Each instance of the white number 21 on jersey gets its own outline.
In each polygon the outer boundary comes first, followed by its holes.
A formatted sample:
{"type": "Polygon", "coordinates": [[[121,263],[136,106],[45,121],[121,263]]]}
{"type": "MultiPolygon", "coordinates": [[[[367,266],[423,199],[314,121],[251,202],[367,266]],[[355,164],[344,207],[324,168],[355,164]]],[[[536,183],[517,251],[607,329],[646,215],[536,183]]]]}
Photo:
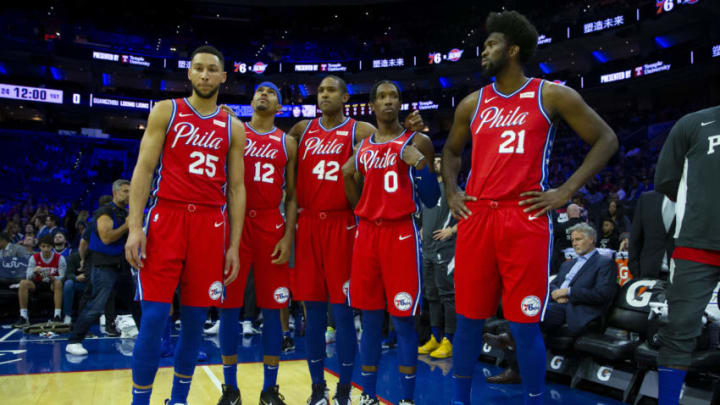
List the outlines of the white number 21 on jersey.
{"type": "Polygon", "coordinates": [[[499,147],[498,153],[504,154],[513,153],[524,154],[524,146],[525,130],[522,130],[516,134],[513,130],[507,130],[500,135],[501,139],[507,138],[499,147]],[[516,136],[518,140],[516,144],[516,136]]]}

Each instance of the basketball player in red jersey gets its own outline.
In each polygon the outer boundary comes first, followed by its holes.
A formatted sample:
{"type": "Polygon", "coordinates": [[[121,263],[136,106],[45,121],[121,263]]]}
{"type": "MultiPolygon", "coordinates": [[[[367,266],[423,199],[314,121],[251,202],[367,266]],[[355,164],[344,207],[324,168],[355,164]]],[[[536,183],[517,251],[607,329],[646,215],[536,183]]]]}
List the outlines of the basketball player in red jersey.
{"type": "Polygon", "coordinates": [[[189,98],[159,101],[152,109],[142,141],[130,188],[129,233],[125,251],[129,263],[139,270],[138,287],[143,309],[142,320],[133,355],[133,404],[148,404],[159,359],[161,338],[176,288],[180,285],[182,329],[179,342],[176,348],[172,397],[165,403],[178,404],[186,402],[202,337],[202,326],[208,307],[223,301],[224,285],[231,283],[237,276],[239,264],[238,253],[245,209],[243,154],[245,143],[245,129],[241,122],[232,118],[217,106],[218,89],[226,79],[223,54],[212,46],[202,46],[193,52],[188,76],[194,90],[189,98]],[[144,208],[150,194],[151,202],[143,228],[142,221],[144,208]]]}
{"type": "MultiPolygon", "coordinates": [[[[327,322],[327,301],[332,304],[333,315],[337,328],[337,354],[339,365],[339,380],[334,400],[335,405],[350,405],[351,382],[357,343],[355,333],[352,310],[346,303],[351,269],[352,249],[356,226],[355,218],[351,206],[346,197],[341,167],[352,155],[354,145],[377,130],[373,125],[343,116],[343,108],[349,97],[346,84],[342,78],[331,75],[322,80],[317,90],[318,106],[322,112],[322,117],[314,120],[301,120],[287,134],[298,141],[297,178],[298,220],[296,242],[296,258],[295,267],[292,271],[292,292],[294,300],[304,301],[307,319],[305,336],[309,367],[313,386],[309,405],[330,403],[324,378],[325,334],[327,322]]],[[[405,123],[408,127],[419,130],[425,127],[418,112],[414,112],[406,118],[405,123]]]]}
{"type": "Polygon", "coordinates": [[[349,301],[353,307],[362,310],[363,333],[361,343],[363,392],[360,405],[378,404],[375,387],[381,344],[381,331],[386,307],[392,317],[399,340],[398,358],[402,398],[399,404],[414,404],[413,399],[417,358],[417,339],[413,319],[418,306],[421,289],[421,265],[420,238],[413,216],[418,210],[415,194],[415,169],[429,169],[428,174],[435,169],[428,162],[434,155],[433,145],[426,135],[403,128],[397,119],[401,104],[399,87],[389,80],[374,84],[370,94],[370,105],[377,118],[378,131],[360,142],[353,157],[342,167],[347,198],[355,207],[355,213],[359,218],[353,251],[349,301]]]}
{"type": "Polygon", "coordinates": [[[271,81],[258,84],[251,103],[254,112],[250,121],[245,124],[247,143],[244,154],[245,176],[245,185],[247,192],[247,209],[240,246],[240,270],[237,281],[227,286],[227,298],[221,305],[219,335],[225,381],[219,405],[233,405],[240,401],[240,393],[237,387],[237,350],[240,331],[238,321],[248,277],[252,265],[254,275],[257,304],[262,309],[264,325],[262,335],[265,377],[260,399],[261,404],[278,405],[286,404],[276,384],[282,341],[282,333],[280,319],[280,309],[288,306],[290,295],[290,273],[287,265],[294,237],[297,212],[297,201],[295,195],[295,171],[297,148],[295,139],[286,137],[285,133],[274,125],[275,115],[281,111],[281,92],[271,81]],[[285,220],[279,210],[285,190],[285,220]]]}
{"type": "Polygon", "coordinates": [[[552,236],[551,210],[563,206],[582,185],[603,168],[618,147],[618,141],[613,131],[584,101],[574,89],[524,75],[523,66],[533,55],[537,45],[537,30],[525,17],[513,10],[500,13],[491,13],[486,24],[489,35],[484,44],[482,66],[486,77],[495,77],[497,81],[465,97],[456,109],[454,121],[443,152],[443,178],[450,209],[459,219],[455,261],[456,308],[458,317],[453,360],[455,385],[454,404],[469,404],[473,367],[479,353],[484,319],[494,315],[501,298],[504,316],[508,319],[516,345],[526,404],[542,404],[545,374],[545,347],[537,323],[543,318],[548,296],[548,282],[552,236]],[[555,189],[549,189],[547,166],[555,128],[563,119],[578,136],[592,147],[581,166],[566,182],[555,189]],[[472,143],[472,167],[465,192],[458,190],[457,181],[463,149],[470,139],[472,143]]]}

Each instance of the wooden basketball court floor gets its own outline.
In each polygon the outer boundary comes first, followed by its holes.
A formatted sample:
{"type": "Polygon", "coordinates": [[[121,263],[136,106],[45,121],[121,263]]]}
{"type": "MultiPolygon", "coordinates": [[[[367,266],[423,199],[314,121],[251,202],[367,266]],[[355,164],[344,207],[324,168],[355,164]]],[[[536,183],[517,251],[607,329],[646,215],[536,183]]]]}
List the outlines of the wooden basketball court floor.
{"type": "MultiPolygon", "coordinates": [[[[64,404],[97,404],[102,405],[129,404],[131,399],[131,357],[134,340],[104,337],[95,329],[99,337],[85,340],[84,345],[90,352],[88,356],[78,357],[66,354],[67,335],[48,337],[27,335],[4,324],[0,329],[0,405],[64,404]]],[[[415,401],[419,405],[449,404],[452,395],[451,360],[433,360],[426,356],[419,356],[415,401]]],[[[220,396],[220,388],[223,378],[217,337],[206,337],[202,349],[208,356],[208,360],[197,365],[187,404],[216,404],[220,396]]],[[[295,337],[296,351],[282,355],[278,378],[280,390],[289,405],[305,404],[310,394],[311,384],[305,360],[304,342],[302,337],[295,337]]],[[[257,404],[263,381],[261,336],[255,336],[243,339],[239,348],[238,382],[244,404],[257,404]]],[[[522,403],[522,389],[520,385],[494,385],[485,383],[483,378],[502,370],[490,364],[477,362],[473,384],[473,403],[478,404],[500,404],[505,405],[522,403]]],[[[378,378],[378,393],[384,404],[398,403],[401,394],[398,380],[396,348],[383,351],[378,378]]],[[[546,404],[616,405],[622,402],[594,394],[572,389],[566,385],[549,383],[546,395],[546,404]]],[[[151,404],[161,404],[170,395],[172,376],[172,358],[162,359],[155,383],[151,404]]],[[[325,377],[332,394],[335,390],[337,363],[334,353],[334,343],[327,346],[326,372],[325,377]]],[[[359,402],[360,389],[359,363],[356,359],[353,396],[355,405],[359,402]]]]}

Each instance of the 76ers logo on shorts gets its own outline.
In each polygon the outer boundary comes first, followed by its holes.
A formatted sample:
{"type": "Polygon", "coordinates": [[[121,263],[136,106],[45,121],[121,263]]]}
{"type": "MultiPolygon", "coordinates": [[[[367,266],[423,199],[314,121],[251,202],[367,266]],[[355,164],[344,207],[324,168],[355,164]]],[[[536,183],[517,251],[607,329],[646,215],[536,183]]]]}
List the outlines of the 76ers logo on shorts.
{"type": "Polygon", "coordinates": [[[216,281],[211,284],[211,285],[208,292],[209,294],[210,299],[215,300],[217,300],[221,298],[223,291],[223,285],[220,281],[216,281]]]}
{"type": "Polygon", "coordinates": [[[533,317],[537,315],[540,311],[541,307],[541,303],[540,299],[536,296],[526,296],[521,303],[521,309],[524,314],[529,317],[533,317]]]}
{"type": "Polygon", "coordinates": [[[400,311],[406,311],[410,309],[412,305],[412,298],[410,294],[406,292],[401,292],[396,294],[394,298],[394,304],[396,308],[400,311]]]}
{"type": "Polygon", "coordinates": [[[289,289],[286,287],[279,287],[274,291],[273,296],[274,299],[277,303],[282,304],[286,303],[289,299],[290,298],[289,289]]]}

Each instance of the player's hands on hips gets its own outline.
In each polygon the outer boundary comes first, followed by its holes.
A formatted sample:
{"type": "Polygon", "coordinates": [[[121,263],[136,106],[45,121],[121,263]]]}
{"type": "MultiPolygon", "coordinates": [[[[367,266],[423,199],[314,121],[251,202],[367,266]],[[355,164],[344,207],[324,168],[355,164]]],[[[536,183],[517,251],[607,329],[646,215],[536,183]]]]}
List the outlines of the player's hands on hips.
{"type": "Polygon", "coordinates": [[[125,255],[126,259],[131,266],[137,269],[143,268],[142,260],[146,258],[146,244],[147,240],[145,234],[141,228],[129,231],[128,238],[125,247],[125,255]]]}
{"type": "Polygon", "coordinates": [[[271,256],[273,258],[271,262],[273,264],[279,265],[287,263],[289,260],[292,241],[290,237],[284,237],[279,240],[275,246],[271,256]]]}
{"type": "Polygon", "coordinates": [[[425,124],[418,110],[415,110],[409,114],[406,118],[404,122],[404,127],[412,131],[417,132],[423,131],[425,127],[425,124]]]}
{"type": "Polygon", "coordinates": [[[224,104],[223,104],[219,106],[221,109],[230,115],[234,118],[238,118],[237,117],[235,113],[231,108],[224,104]]]}
{"type": "Polygon", "coordinates": [[[404,148],[401,158],[404,162],[410,166],[415,166],[420,160],[424,158],[424,156],[414,145],[410,144],[404,148]]]}
{"type": "Polygon", "coordinates": [[[462,219],[467,219],[472,213],[467,207],[465,203],[467,201],[475,201],[478,199],[475,197],[466,195],[464,191],[457,191],[452,193],[447,196],[448,205],[453,217],[459,220],[462,219]]]}
{"type": "Polygon", "coordinates": [[[227,251],[225,256],[224,279],[224,285],[228,285],[234,281],[237,277],[239,272],[239,249],[230,247],[227,251]]]}
{"type": "Polygon", "coordinates": [[[530,206],[522,210],[526,213],[535,212],[531,217],[539,217],[554,209],[564,206],[569,200],[572,195],[572,193],[561,187],[556,189],[550,189],[544,192],[538,191],[530,191],[521,193],[520,197],[527,197],[519,202],[520,206],[530,206]]]}
{"type": "Polygon", "coordinates": [[[444,241],[449,239],[453,236],[454,232],[453,232],[452,228],[449,227],[433,231],[433,239],[436,240],[444,241]]]}

